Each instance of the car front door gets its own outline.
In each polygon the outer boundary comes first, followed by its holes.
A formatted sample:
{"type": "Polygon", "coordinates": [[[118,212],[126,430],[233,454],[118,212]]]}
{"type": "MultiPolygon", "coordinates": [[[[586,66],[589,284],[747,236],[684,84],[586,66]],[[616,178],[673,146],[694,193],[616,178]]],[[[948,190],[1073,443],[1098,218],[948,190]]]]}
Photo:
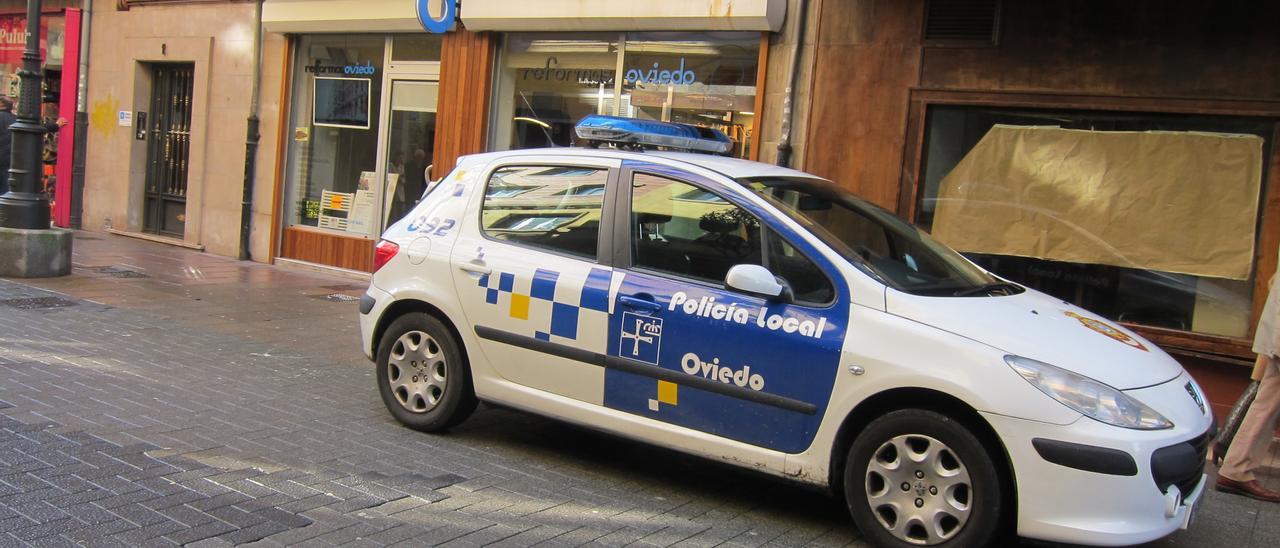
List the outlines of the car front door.
{"type": "Polygon", "coordinates": [[[848,317],[848,289],[836,269],[802,238],[784,236],[789,230],[756,204],[726,190],[726,183],[662,165],[629,161],[624,164],[617,206],[614,263],[622,277],[609,325],[604,404],[611,408],[788,453],[804,451],[815,435],[832,391],[848,317]],[[769,299],[725,288],[725,274],[738,264],[760,264],[788,283],[794,299],[769,299]]]}
{"type": "Polygon", "coordinates": [[[574,351],[603,355],[614,271],[602,258],[611,255],[610,229],[600,221],[608,203],[612,203],[611,180],[617,177],[620,161],[600,158],[533,156],[508,159],[487,169],[484,178],[485,189],[464,218],[477,220],[463,224],[451,254],[452,274],[466,317],[476,332],[483,357],[499,376],[515,383],[600,405],[605,374],[600,366],[575,359],[574,351]],[[545,346],[558,348],[556,352],[547,352],[545,346]]]}

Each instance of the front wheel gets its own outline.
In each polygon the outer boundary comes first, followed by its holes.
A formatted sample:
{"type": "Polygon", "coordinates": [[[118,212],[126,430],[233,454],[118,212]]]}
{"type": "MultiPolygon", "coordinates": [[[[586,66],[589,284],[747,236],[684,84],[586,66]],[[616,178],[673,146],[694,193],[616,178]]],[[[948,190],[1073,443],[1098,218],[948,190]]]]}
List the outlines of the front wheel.
{"type": "Polygon", "coordinates": [[[891,412],[872,421],[858,436],[850,447],[844,473],[844,487],[847,506],[858,528],[873,545],[884,547],[934,546],[976,547],[990,545],[998,535],[1004,506],[1000,476],[981,441],[964,425],[940,413],[917,408],[891,412]]]}
{"type": "Polygon", "coordinates": [[[468,364],[452,332],[436,318],[427,314],[415,312],[403,315],[392,322],[381,338],[376,359],[378,389],[384,403],[393,416],[404,425],[419,431],[432,432],[444,430],[465,420],[476,407],[477,401],[473,390],[468,364]]]}

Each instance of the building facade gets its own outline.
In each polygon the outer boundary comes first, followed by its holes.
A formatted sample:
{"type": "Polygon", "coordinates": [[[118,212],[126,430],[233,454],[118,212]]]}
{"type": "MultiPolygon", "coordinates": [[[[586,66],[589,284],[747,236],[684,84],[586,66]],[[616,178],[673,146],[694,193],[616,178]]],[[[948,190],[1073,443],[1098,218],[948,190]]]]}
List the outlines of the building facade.
{"type": "MultiPolygon", "coordinates": [[[[733,155],[810,170],[909,220],[998,273],[1129,325],[1177,356],[1202,378],[1239,379],[1280,245],[1280,197],[1275,194],[1276,131],[1280,113],[1280,36],[1267,26],[1277,9],[1148,0],[1112,5],[1088,1],[914,0],[761,0],[625,3],[597,0],[427,2],[440,32],[426,32],[409,0],[265,0],[261,3],[235,1],[171,2],[93,2],[85,227],[158,237],[232,256],[239,248],[247,129],[255,59],[262,63],[257,85],[261,129],[252,180],[251,258],[368,272],[378,233],[410,208],[428,182],[447,174],[459,155],[483,151],[573,144],[572,124],[586,114],[610,114],[695,123],[720,128],[734,141],[733,155]],[[260,54],[252,47],[255,27],[264,31],[260,54]]],[[[1207,381],[1215,402],[1233,399],[1229,383],[1218,391],[1207,381]]]]}
{"type": "MultiPolygon", "coordinates": [[[[275,135],[280,119],[280,70],[278,62],[285,48],[284,36],[265,34],[260,57],[255,49],[255,4],[251,2],[156,2],[129,0],[92,3],[87,107],[88,123],[83,213],[85,229],[104,230],[201,248],[220,255],[237,256],[240,252],[247,131],[253,97],[255,65],[264,58],[260,80],[260,97],[261,135],[275,135]]],[[[271,209],[276,141],[262,138],[258,153],[252,209],[250,251],[254,258],[268,258],[274,216],[271,209]]]]}
{"type": "MultiPolygon", "coordinates": [[[[606,114],[698,123],[720,128],[734,140],[734,155],[759,157],[759,112],[770,34],[781,28],[787,4],[781,0],[666,2],[634,7],[603,0],[530,2],[467,0],[449,15],[440,33],[424,32],[412,1],[266,0],[262,24],[269,34],[285,36],[283,122],[280,129],[272,258],[368,272],[378,233],[408,210],[428,182],[447,174],[460,154],[492,150],[571,145],[573,124],[586,114],[606,114]]],[[[432,10],[454,9],[438,1],[432,10]]]]}

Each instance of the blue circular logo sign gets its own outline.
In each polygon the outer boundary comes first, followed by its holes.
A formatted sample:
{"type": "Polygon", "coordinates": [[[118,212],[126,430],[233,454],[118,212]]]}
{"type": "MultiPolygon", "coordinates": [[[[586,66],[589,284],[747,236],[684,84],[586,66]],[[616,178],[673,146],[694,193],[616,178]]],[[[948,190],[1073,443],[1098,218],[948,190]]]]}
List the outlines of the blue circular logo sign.
{"type": "Polygon", "coordinates": [[[453,26],[456,18],[457,8],[455,0],[416,0],[417,13],[419,21],[428,32],[439,34],[447,33],[453,26]]]}

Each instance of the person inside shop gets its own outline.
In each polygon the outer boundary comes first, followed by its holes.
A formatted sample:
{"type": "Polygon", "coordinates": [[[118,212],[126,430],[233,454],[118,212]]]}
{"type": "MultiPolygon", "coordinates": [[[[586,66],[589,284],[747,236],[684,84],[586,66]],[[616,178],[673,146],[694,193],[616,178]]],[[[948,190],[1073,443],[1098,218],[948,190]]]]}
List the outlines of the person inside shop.
{"type": "Polygon", "coordinates": [[[1269,293],[1256,332],[1253,349],[1258,354],[1257,367],[1263,369],[1257,393],[1225,455],[1218,473],[1216,487],[1218,491],[1236,494],[1267,502],[1280,502],[1280,493],[1269,489],[1259,482],[1255,472],[1266,463],[1280,414],[1280,356],[1280,291],[1277,291],[1276,276],[1272,276],[1269,286],[1269,293]]]}
{"type": "Polygon", "coordinates": [[[388,171],[389,173],[402,174],[404,170],[405,154],[403,150],[395,150],[392,154],[388,171]]]}
{"type": "Polygon", "coordinates": [[[406,211],[413,208],[421,198],[426,189],[427,171],[431,163],[427,152],[422,148],[415,148],[412,158],[405,166],[405,189],[406,211]]]}
{"type": "MultiPolygon", "coordinates": [[[[14,100],[7,96],[0,95],[0,196],[10,192],[9,179],[9,173],[12,150],[12,134],[11,127],[17,120],[13,112],[14,106],[14,100]]],[[[48,133],[56,132],[60,128],[66,125],[67,121],[63,118],[58,118],[52,123],[47,122],[43,124],[48,133]]]]}

